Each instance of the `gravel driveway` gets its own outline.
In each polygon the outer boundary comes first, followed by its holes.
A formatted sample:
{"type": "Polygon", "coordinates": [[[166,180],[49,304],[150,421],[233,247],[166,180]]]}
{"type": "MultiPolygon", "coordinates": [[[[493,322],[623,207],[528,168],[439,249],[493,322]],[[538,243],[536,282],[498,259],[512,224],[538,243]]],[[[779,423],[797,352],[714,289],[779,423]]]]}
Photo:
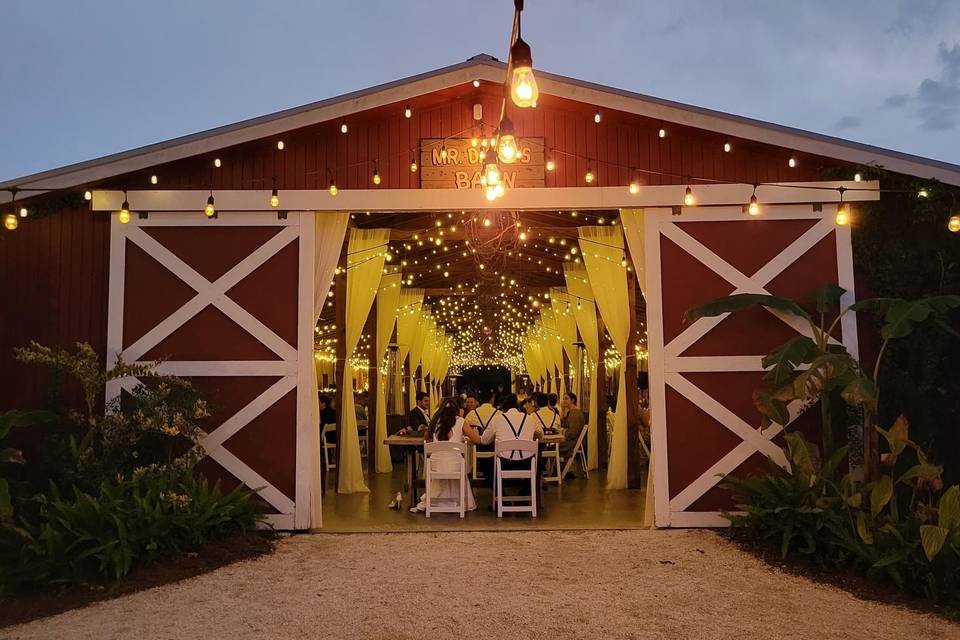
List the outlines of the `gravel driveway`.
{"type": "Polygon", "coordinates": [[[405,638],[424,640],[439,638],[566,638],[570,637],[716,639],[850,638],[855,640],[960,638],[960,627],[928,614],[859,599],[843,591],[783,573],[742,552],[709,531],[634,531],[371,534],[355,535],[304,535],[281,540],[274,555],[225,567],[208,574],[0,631],[0,637],[25,639],[200,638],[238,640],[261,638],[405,638]]]}

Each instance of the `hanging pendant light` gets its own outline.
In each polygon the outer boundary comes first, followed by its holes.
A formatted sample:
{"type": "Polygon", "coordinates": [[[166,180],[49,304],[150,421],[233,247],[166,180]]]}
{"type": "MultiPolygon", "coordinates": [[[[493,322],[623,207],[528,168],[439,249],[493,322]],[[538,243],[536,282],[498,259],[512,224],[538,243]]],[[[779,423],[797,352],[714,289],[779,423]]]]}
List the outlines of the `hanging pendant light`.
{"type": "Polygon", "coordinates": [[[279,207],[280,199],[279,200],[278,190],[275,186],[272,190],[270,200],[269,202],[271,207],[275,208],[279,207]]]}
{"type": "Polygon", "coordinates": [[[488,163],[485,168],[484,175],[488,186],[494,186],[499,183],[501,177],[501,173],[498,167],[495,163],[488,163]]]}
{"type": "Polygon", "coordinates": [[[954,214],[949,218],[948,222],[947,227],[949,231],[955,233],[960,232],[960,214],[954,214]]]}
{"type": "Polygon", "coordinates": [[[12,231],[17,229],[19,222],[16,215],[12,213],[9,213],[4,216],[4,226],[7,230],[12,231]]]}
{"type": "Polygon", "coordinates": [[[690,186],[687,186],[685,192],[683,200],[683,204],[686,206],[692,206],[696,204],[696,199],[694,195],[690,186]]]}
{"type": "Polygon", "coordinates": [[[510,51],[510,61],[512,65],[511,96],[513,103],[520,108],[535,107],[539,96],[539,89],[532,68],[532,55],[530,47],[519,35],[518,30],[518,36],[510,51]]]}
{"type": "Polygon", "coordinates": [[[519,154],[513,128],[512,121],[505,117],[501,122],[499,132],[499,139],[497,151],[499,160],[509,165],[518,159],[519,154]]]}
{"type": "Polygon", "coordinates": [[[205,205],[204,213],[207,218],[213,218],[217,216],[216,211],[215,204],[215,200],[211,190],[211,192],[205,205]]]}
{"type": "Polygon", "coordinates": [[[752,216],[758,216],[761,212],[759,203],[758,198],[756,194],[757,185],[754,185],[753,192],[750,199],[747,209],[748,213],[752,216]]]}
{"type": "Polygon", "coordinates": [[[125,223],[129,222],[130,218],[130,207],[129,203],[127,199],[127,193],[124,189],[124,200],[118,213],[118,219],[121,223],[125,223]]]}

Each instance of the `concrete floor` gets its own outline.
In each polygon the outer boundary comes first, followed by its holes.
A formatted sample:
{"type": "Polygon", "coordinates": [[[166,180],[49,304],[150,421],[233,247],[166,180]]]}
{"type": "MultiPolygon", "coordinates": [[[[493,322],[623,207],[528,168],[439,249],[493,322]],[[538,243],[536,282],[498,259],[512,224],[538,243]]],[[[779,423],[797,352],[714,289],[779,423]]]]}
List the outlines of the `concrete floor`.
{"type": "Polygon", "coordinates": [[[589,479],[568,477],[560,488],[554,483],[545,484],[537,519],[525,514],[506,514],[500,520],[486,508],[492,503],[492,493],[486,486],[473,488],[478,508],[461,519],[458,514],[432,514],[428,520],[423,513],[410,513],[406,504],[399,511],[386,508],[398,491],[402,491],[405,479],[404,464],[394,464],[393,474],[373,474],[373,478],[367,477],[370,494],[336,494],[331,488],[323,494],[323,531],[337,533],[354,532],[425,531],[463,530],[470,531],[538,529],[543,530],[600,529],[643,529],[644,490],[605,491],[605,473],[591,472],[589,479]]]}

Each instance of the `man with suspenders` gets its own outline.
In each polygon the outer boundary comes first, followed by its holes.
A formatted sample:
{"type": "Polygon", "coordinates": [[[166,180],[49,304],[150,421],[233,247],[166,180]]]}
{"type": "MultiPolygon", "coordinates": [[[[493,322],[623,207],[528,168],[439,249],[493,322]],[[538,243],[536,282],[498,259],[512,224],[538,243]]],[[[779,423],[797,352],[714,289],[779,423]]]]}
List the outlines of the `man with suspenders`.
{"type": "MultiPolygon", "coordinates": [[[[498,412],[493,403],[494,392],[488,389],[477,392],[478,400],[481,404],[472,410],[468,411],[465,417],[466,423],[477,429],[481,436],[489,425],[494,415],[498,412]]],[[[482,457],[477,459],[477,469],[484,474],[485,478],[489,479],[493,477],[493,457],[482,457]]],[[[493,444],[481,444],[476,447],[476,452],[493,452],[493,444]]]]}
{"type": "MultiPolygon", "coordinates": [[[[500,410],[493,414],[481,437],[481,443],[486,444],[507,440],[537,440],[542,434],[539,423],[536,419],[523,413],[518,408],[516,395],[511,394],[506,396],[501,405],[500,410]]],[[[529,468],[529,454],[514,451],[509,458],[501,457],[501,468],[506,469],[522,469],[529,468]]],[[[491,473],[491,487],[495,481],[491,473]]]]}
{"type": "Polygon", "coordinates": [[[535,395],[535,401],[538,408],[532,415],[536,417],[538,421],[540,430],[544,431],[558,428],[560,420],[556,412],[549,406],[547,394],[541,392],[535,395]]]}

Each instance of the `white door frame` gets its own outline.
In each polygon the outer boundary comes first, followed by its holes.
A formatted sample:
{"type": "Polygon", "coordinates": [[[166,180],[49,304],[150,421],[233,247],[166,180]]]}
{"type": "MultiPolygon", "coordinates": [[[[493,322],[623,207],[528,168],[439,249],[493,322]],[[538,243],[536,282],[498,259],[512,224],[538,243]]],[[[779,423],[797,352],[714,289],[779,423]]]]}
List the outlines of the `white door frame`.
{"type": "MultiPolygon", "coordinates": [[[[810,205],[777,205],[763,207],[764,219],[810,219],[818,222],[751,276],[745,275],[681,229],[676,223],[726,220],[743,222],[748,219],[740,207],[719,207],[706,210],[685,207],[679,217],[670,209],[648,209],[644,211],[645,263],[648,290],[647,303],[649,378],[652,412],[652,445],[657,454],[654,469],[655,523],[657,527],[728,526],[729,522],[718,512],[691,512],[685,510],[720,481],[719,474],[730,473],[757,451],[789,471],[789,464],[780,448],[770,441],[784,429],[776,423],[761,431],[749,424],[680,374],[688,372],[764,371],[761,360],[765,354],[746,354],[739,356],[681,356],[683,352],[729,315],[697,319],[665,346],[663,331],[660,237],[665,236],[736,288],[734,293],[767,293],[765,286],[827,235],[836,231],[838,284],[846,290],[840,302],[845,307],[855,300],[850,226],[835,225],[836,205],[823,205],[820,212],[810,205]],[[670,500],[669,452],[667,446],[666,389],[667,385],[710,414],[743,441],[670,500]]],[[[858,351],[855,313],[847,313],[841,321],[844,345],[856,358],[858,351]]],[[[766,310],[801,334],[809,335],[809,327],[787,314],[766,310]]],[[[797,402],[789,406],[791,422],[805,410],[797,402]]]]}
{"type": "MultiPolygon", "coordinates": [[[[126,224],[120,223],[117,214],[112,215],[107,338],[107,361],[109,367],[121,354],[128,363],[138,363],[143,355],[209,305],[213,305],[278,356],[279,360],[257,361],[165,361],[157,368],[160,373],[181,376],[280,376],[279,380],[209,433],[202,434],[199,444],[209,456],[249,487],[280,513],[267,515],[267,523],[279,529],[308,528],[310,505],[309,484],[312,396],[309,392],[313,362],[313,267],[315,232],[312,213],[291,212],[282,220],[274,213],[218,214],[218,218],[189,217],[172,213],[152,213],[145,220],[135,216],[126,224]],[[289,392],[297,388],[296,495],[293,501],[224,447],[223,443],[289,392]],[[195,291],[193,297],[124,350],[122,346],[126,251],[127,241],[134,243],[195,291]],[[299,241],[298,254],[298,317],[297,346],[292,346],[226,295],[227,291],[295,240],[299,241]],[[150,227],[229,227],[270,226],[284,228],[212,283],[142,229],[150,227]]],[[[106,398],[108,402],[118,398],[123,389],[132,390],[139,382],[135,377],[115,379],[107,383],[106,398]]]]}

